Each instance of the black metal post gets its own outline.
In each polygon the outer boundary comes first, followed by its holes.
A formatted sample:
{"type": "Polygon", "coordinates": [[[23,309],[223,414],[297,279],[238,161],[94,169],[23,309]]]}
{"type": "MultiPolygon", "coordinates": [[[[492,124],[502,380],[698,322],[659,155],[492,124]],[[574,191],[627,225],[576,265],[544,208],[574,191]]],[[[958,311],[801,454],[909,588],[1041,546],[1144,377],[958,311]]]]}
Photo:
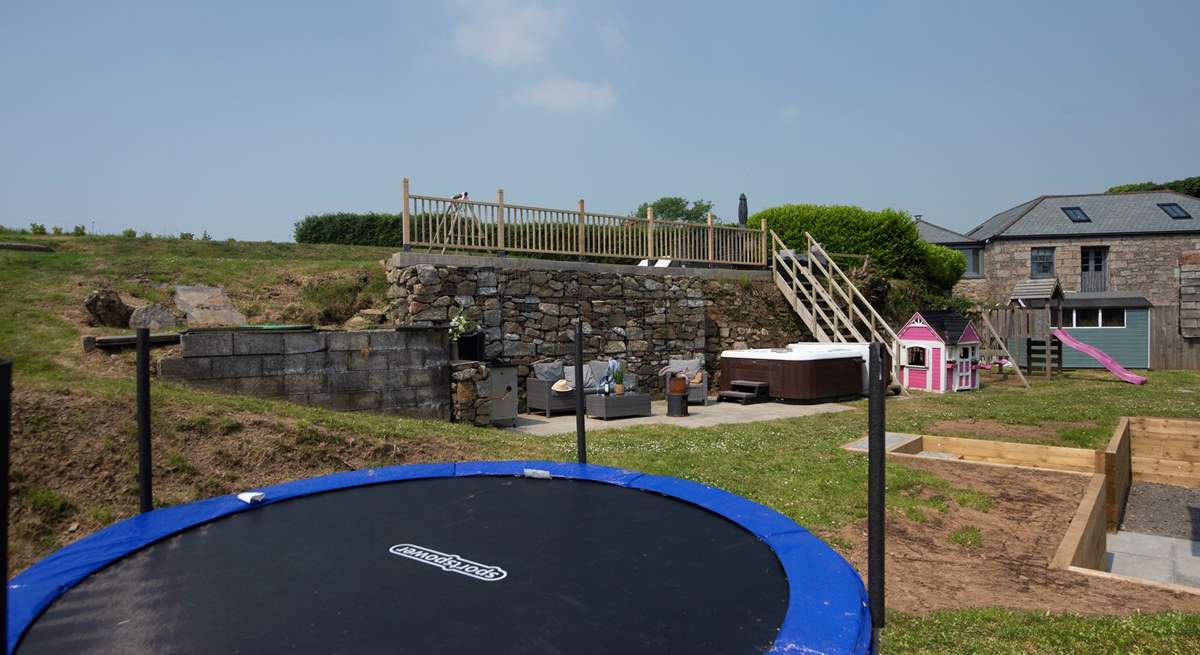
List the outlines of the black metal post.
{"type": "Polygon", "coordinates": [[[150,354],[149,328],[138,328],[136,339],[137,360],[136,364],[137,388],[137,413],[139,460],[139,489],[140,511],[144,513],[153,510],[151,461],[150,378],[149,360],[150,354]]]}
{"type": "Polygon", "coordinates": [[[8,564],[7,560],[9,501],[9,460],[11,429],[11,397],[12,363],[8,360],[0,360],[0,443],[0,472],[3,476],[3,485],[0,491],[4,516],[3,529],[0,533],[0,564],[4,589],[0,596],[0,635],[7,639],[7,626],[8,564]]]}
{"type": "Polygon", "coordinates": [[[577,459],[580,464],[587,464],[585,424],[585,407],[583,362],[583,330],[582,315],[576,325],[575,340],[575,364],[576,418],[577,446],[577,459]]]}
{"type": "Polygon", "coordinates": [[[886,372],[883,363],[884,343],[872,342],[869,349],[868,454],[869,460],[868,483],[868,592],[872,626],[873,652],[878,653],[878,634],[885,624],[884,567],[885,521],[885,480],[886,476],[885,399],[886,372]]]}

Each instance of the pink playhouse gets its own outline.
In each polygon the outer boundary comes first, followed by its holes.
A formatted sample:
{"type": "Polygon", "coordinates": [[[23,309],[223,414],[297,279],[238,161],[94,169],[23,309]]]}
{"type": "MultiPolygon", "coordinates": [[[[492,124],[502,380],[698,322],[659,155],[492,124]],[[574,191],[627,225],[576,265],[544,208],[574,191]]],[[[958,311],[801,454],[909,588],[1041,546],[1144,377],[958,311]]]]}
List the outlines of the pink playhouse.
{"type": "Polygon", "coordinates": [[[971,320],[954,312],[946,311],[923,311],[915,314],[898,333],[900,345],[900,384],[907,389],[944,393],[949,391],[972,390],[979,388],[978,363],[980,340],[971,320]]]}

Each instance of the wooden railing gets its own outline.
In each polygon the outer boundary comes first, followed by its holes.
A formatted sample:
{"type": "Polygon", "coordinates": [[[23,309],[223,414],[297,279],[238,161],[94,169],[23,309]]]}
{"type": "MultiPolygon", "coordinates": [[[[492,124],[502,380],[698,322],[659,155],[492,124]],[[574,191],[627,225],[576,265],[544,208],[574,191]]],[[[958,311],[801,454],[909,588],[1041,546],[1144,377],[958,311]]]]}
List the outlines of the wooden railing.
{"type": "Polygon", "coordinates": [[[405,248],[422,247],[444,251],[468,250],[626,259],[667,259],[699,263],[744,266],[764,266],[767,262],[767,226],[765,221],[759,230],[716,224],[710,212],[705,224],[655,220],[652,208],[646,218],[589,212],[581,199],[576,210],[557,209],[508,204],[501,189],[494,202],[459,197],[449,198],[411,194],[407,177],[403,182],[403,239],[405,248]]]}

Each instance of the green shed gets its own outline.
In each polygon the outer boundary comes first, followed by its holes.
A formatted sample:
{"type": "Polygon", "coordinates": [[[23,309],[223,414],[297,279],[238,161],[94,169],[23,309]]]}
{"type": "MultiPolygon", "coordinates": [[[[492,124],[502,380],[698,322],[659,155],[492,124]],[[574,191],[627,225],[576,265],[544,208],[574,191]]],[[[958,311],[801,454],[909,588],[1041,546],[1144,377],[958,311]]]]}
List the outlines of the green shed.
{"type": "MultiPolygon", "coordinates": [[[[1061,302],[1061,310],[1051,307],[1051,320],[1055,327],[1062,327],[1076,339],[1105,352],[1126,369],[1149,369],[1151,303],[1146,298],[1127,292],[1067,292],[1061,302]]],[[[1084,353],[1063,347],[1063,367],[1077,369],[1102,368],[1101,364],[1084,353]]],[[[1010,350],[1023,367],[1025,355],[1024,338],[1014,339],[1010,350]]],[[[1038,303],[1028,303],[1034,307],[1038,303]]]]}

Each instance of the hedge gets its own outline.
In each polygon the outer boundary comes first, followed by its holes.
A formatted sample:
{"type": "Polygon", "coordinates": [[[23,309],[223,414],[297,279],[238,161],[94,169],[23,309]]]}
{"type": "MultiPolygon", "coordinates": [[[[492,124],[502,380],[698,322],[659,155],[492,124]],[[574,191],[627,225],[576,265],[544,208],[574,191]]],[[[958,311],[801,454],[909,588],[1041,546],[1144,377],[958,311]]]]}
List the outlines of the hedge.
{"type": "Polygon", "coordinates": [[[311,215],[295,223],[294,238],[297,243],[315,243],[399,247],[403,245],[402,232],[402,218],[400,214],[377,213],[331,213],[333,214],[311,215]]]}
{"type": "Polygon", "coordinates": [[[805,249],[804,233],[809,232],[830,254],[855,254],[868,256],[874,265],[890,278],[908,280],[933,290],[948,291],[966,270],[966,260],[958,251],[928,243],[920,238],[913,220],[907,213],[896,210],[869,211],[853,206],[790,204],[762,210],[749,218],[750,228],[758,228],[765,217],[769,226],[788,246],[798,250],[805,249]]]}

